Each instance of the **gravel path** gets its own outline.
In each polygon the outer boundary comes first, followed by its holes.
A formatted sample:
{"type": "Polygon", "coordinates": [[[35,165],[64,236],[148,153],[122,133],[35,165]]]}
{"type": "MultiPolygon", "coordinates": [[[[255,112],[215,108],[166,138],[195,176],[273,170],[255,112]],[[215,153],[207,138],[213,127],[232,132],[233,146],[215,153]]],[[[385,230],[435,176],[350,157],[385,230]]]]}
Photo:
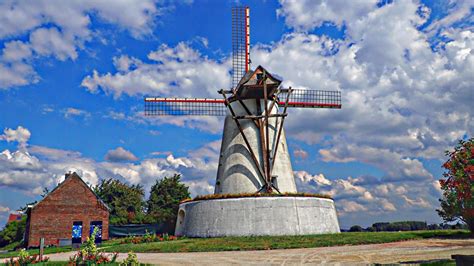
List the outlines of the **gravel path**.
{"type": "MultiPolygon", "coordinates": [[[[232,264],[241,265],[256,264],[275,265],[316,264],[343,265],[363,265],[375,263],[392,263],[448,259],[454,254],[474,255],[474,239],[464,239],[460,240],[446,239],[429,239],[425,240],[418,240],[381,244],[316,248],[256,251],[203,252],[187,253],[138,253],[137,255],[140,262],[163,265],[225,265],[232,264]]],[[[67,261],[72,252],[47,255],[54,261],[67,261]]],[[[127,254],[119,254],[119,260],[125,258],[127,254]]]]}

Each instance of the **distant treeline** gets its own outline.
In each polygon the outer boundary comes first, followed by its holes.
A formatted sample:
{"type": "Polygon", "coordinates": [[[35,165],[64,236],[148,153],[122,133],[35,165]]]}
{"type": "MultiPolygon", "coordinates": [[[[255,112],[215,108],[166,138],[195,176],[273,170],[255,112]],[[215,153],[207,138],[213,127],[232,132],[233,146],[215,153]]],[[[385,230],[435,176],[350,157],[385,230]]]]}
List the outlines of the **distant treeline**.
{"type": "Polygon", "coordinates": [[[360,232],[365,231],[369,232],[392,231],[404,231],[425,230],[429,230],[452,229],[467,229],[466,225],[460,223],[452,225],[443,223],[444,224],[429,224],[429,226],[426,222],[418,221],[399,221],[397,222],[379,222],[375,223],[371,226],[366,228],[360,227],[362,226],[356,225],[353,226],[347,231],[352,232],[360,232]]]}

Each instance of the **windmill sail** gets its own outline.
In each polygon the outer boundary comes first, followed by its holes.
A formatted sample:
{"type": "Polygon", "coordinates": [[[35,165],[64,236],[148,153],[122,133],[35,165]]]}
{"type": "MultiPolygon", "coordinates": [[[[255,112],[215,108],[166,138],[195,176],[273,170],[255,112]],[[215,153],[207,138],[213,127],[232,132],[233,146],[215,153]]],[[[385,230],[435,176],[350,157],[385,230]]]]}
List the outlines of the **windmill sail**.
{"type": "Polygon", "coordinates": [[[278,103],[279,106],[284,106],[286,102],[282,100],[287,98],[287,94],[290,93],[288,100],[287,107],[308,108],[334,108],[341,109],[341,91],[310,90],[302,89],[292,89],[291,92],[287,89],[283,89],[278,95],[280,100],[278,103]]]}
{"type": "Polygon", "coordinates": [[[225,116],[227,113],[227,109],[222,99],[193,98],[165,98],[147,97],[144,99],[145,105],[145,116],[178,116],[182,115],[205,116],[225,116]]]}
{"type": "Polygon", "coordinates": [[[233,7],[232,10],[232,65],[233,69],[232,76],[232,88],[235,88],[241,79],[250,68],[250,37],[249,14],[249,7],[233,7]]]}

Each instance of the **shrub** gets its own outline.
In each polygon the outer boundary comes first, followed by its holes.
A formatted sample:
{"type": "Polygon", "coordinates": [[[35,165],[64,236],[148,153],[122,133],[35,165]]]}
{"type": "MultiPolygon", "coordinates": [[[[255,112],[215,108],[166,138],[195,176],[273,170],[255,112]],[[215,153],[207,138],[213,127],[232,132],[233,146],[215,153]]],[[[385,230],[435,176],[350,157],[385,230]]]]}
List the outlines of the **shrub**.
{"type": "Polygon", "coordinates": [[[349,232],[362,232],[363,230],[363,228],[362,227],[358,225],[356,225],[352,226],[349,230],[349,232]]]}
{"type": "Polygon", "coordinates": [[[21,245],[23,240],[23,236],[25,232],[26,220],[26,216],[25,216],[19,221],[14,221],[10,223],[9,222],[1,232],[0,230],[0,247],[4,247],[5,246],[16,242],[20,244],[17,245],[21,245]]]}
{"type": "Polygon", "coordinates": [[[128,254],[127,258],[124,259],[122,263],[120,263],[120,266],[133,266],[141,264],[138,261],[137,255],[131,251],[128,254]]]}
{"type": "Polygon", "coordinates": [[[96,264],[115,263],[118,253],[114,253],[111,257],[103,253],[99,252],[95,243],[95,237],[99,229],[96,227],[91,235],[83,245],[78,253],[73,256],[69,258],[69,265],[87,265],[96,264]]]}

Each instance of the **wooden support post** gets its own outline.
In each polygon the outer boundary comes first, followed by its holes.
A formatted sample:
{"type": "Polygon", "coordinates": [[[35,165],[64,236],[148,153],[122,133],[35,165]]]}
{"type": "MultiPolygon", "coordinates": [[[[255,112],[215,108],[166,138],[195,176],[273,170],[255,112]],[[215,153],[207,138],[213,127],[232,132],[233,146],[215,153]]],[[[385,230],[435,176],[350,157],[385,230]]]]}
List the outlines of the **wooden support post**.
{"type": "Polygon", "coordinates": [[[42,236],[42,238],[40,238],[39,256],[39,260],[41,261],[43,260],[44,250],[45,240],[42,236]]]}
{"type": "MultiPolygon", "coordinates": [[[[280,126],[278,129],[277,139],[276,140],[276,145],[273,154],[273,160],[270,172],[272,172],[275,163],[278,147],[281,134],[283,127],[285,116],[283,116],[282,119],[280,126]]],[[[290,95],[292,92],[291,86],[288,90],[287,96],[284,107],[283,114],[286,114],[287,109],[290,95]]]]}
{"type": "MultiPolygon", "coordinates": [[[[239,119],[250,119],[255,120],[260,119],[268,117],[264,115],[245,115],[243,116],[237,116],[234,118],[239,119]]],[[[267,116],[270,118],[273,117],[280,117],[288,115],[286,114],[271,114],[267,116]]],[[[266,122],[264,121],[263,121],[264,123],[266,122]]]]}
{"type": "Polygon", "coordinates": [[[271,193],[273,184],[272,183],[272,178],[270,174],[269,150],[269,144],[270,140],[269,135],[269,127],[268,114],[269,116],[268,109],[268,96],[266,80],[267,80],[266,73],[264,70],[263,77],[264,98],[265,112],[265,148],[264,154],[265,166],[265,172],[267,180],[267,184],[270,184],[270,186],[267,185],[267,192],[271,193]]]}

